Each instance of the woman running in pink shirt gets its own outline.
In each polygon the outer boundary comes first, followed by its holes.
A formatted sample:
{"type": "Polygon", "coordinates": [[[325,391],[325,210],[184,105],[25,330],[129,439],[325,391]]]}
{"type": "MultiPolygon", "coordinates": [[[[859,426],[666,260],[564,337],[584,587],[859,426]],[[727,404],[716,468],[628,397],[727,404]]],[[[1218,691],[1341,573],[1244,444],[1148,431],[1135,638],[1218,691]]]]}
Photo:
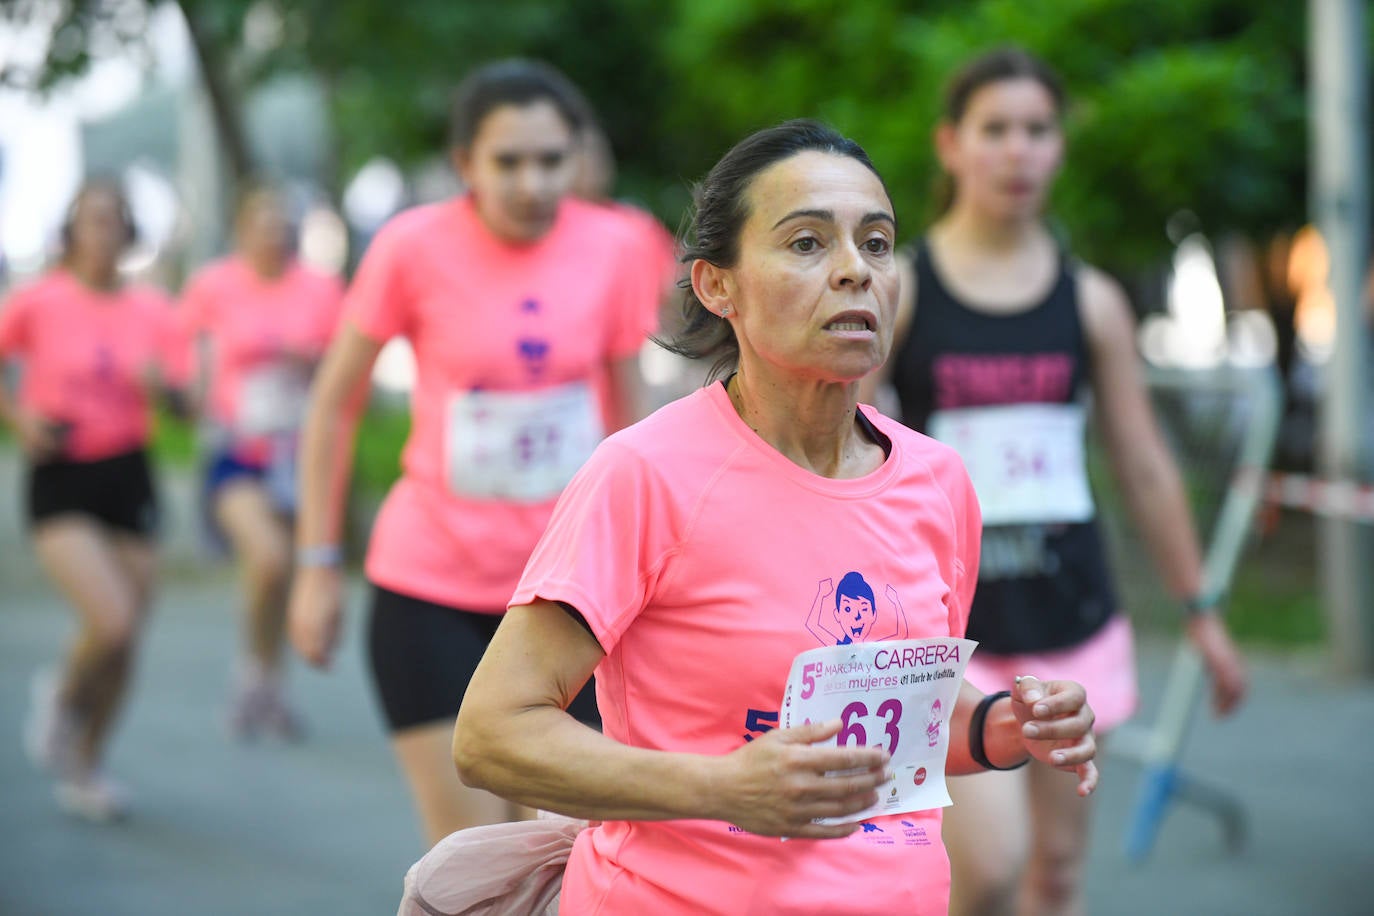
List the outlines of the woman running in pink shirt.
{"type": "Polygon", "coordinates": [[[95,181],[78,191],[64,227],[61,263],[41,279],[13,294],[0,311],[0,361],[22,365],[22,381],[16,398],[6,389],[0,372],[0,417],[10,424],[28,461],[27,508],[30,536],[41,568],[79,616],[79,631],[58,671],[36,675],[25,742],[30,758],[56,775],[59,806],[76,816],[99,821],[113,820],[125,811],[125,794],[100,771],[111,728],[126,695],[143,623],[151,602],[156,564],[154,540],[159,512],[146,447],[150,431],[150,404],[165,391],[163,380],[182,381],[185,370],[168,301],[158,291],[125,283],[118,272],[119,258],[134,237],[134,224],[124,195],[116,183],[95,181]]]}
{"type": "Polygon", "coordinates": [[[310,379],[338,324],[342,303],[341,283],[298,263],[292,256],[291,229],[282,199],[272,187],[264,185],[251,188],[240,200],[235,221],[236,254],[203,267],[182,293],[181,321],[201,357],[198,389],[203,391],[204,448],[207,452],[205,494],[213,524],[228,542],[240,567],[244,601],[244,651],[237,668],[227,724],[231,734],[242,739],[264,732],[289,739],[300,736],[300,720],[285,700],[282,673],[286,604],[292,568],[292,544],[298,440],[310,379]]]}
{"type": "MultiPolygon", "coordinates": [[[[962,636],[977,575],[980,521],[972,484],[954,451],[857,404],[859,381],[882,365],[890,346],[899,290],[892,205],[882,180],[859,145],[814,122],[796,121],[754,134],[729,151],[697,188],[686,330],[677,347],[731,374],[605,441],[565,491],[464,699],[453,745],[463,780],[528,805],[598,822],[578,835],[563,879],[560,911],[581,914],[945,913],[950,870],[940,837],[940,808],[834,825],[817,820],[858,814],[875,803],[889,759],[886,747],[823,746],[841,730],[839,720],[779,729],[779,709],[792,660],[803,650],[900,632],[908,638],[962,636]],[[587,728],[564,710],[594,672],[605,733],[587,728]],[[817,627],[818,602],[867,601],[862,612],[825,613],[835,627],[817,627]]],[[[1012,691],[986,697],[965,683],[952,715],[947,772],[964,773],[1036,759],[1075,774],[1083,796],[1096,786],[1091,710],[1079,684],[1023,677],[1012,691]]]]}
{"type": "MultiPolygon", "coordinates": [[[[291,641],[308,661],[323,666],[331,657],[340,624],[342,579],[338,549],[354,422],[375,359],[388,339],[403,334],[413,346],[418,370],[402,473],[375,519],[365,568],[372,592],[368,642],[371,670],[396,750],[431,842],[461,827],[507,820],[515,813],[503,799],[461,786],[452,767],[450,744],[458,704],[562,488],[604,435],[634,419],[638,409],[638,353],[648,333],[661,282],[658,264],[638,256],[642,248],[624,220],[607,210],[569,196],[585,102],[566,78],[545,64],[502,61],[474,71],[460,86],[454,112],[454,161],[469,191],[456,198],[399,214],[373,239],[347,294],[343,327],[329,350],[312,394],[303,447],[296,578],[290,604],[291,641]]],[[[578,705],[577,715],[596,721],[595,701],[588,693],[578,705]]]]}

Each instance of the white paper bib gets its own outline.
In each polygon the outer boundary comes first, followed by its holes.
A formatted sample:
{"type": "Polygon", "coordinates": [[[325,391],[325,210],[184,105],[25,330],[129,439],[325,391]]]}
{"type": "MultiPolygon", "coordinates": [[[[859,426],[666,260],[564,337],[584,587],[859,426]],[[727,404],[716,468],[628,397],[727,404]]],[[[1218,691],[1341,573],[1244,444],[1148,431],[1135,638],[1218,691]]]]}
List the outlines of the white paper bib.
{"type": "Polygon", "coordinates": [[[298,366],[289,364],[270,364],[252,370],[243,377],[240,391],[239,414],[236,429],[239,433],[254,436],[291,432],[298,429],[303,421],[308,397],[309,381],[307,374],[298,366]]]}
{"type": "Polygon", "coordinates": [[[839,718],[843,724],[832,745],[884,746],[892,757],[893,778],[879,788],[879,802],[871,808],[848,818],[825,819],[821,823],[839,823],[947,806],[951,801],[945,785],[945,766],[949,740],[949,722],[962,683],[964,669],[977,643],[964,638],[931,638],[824,647],[801,652],[793,661],[783,700],[780,723],[783,728],[839,718]]]}
{"type": "Polygon", "coordinates": [[[543,501],[557,496],[590,455],[605,433],[599,408],[589,384],[578,382],[529,392],[464,391],[452,394],[447,404],[445,440],[448,483],[453,493],[470,498],[514,500],[532,502],[543,501]]]}
{"type": "Polygon", "coordinates": [[[936,411],[929,420],[930,435],[954,448],[964,461],[978,497],[985,525],[1085,522],[1094,516],[1094,505],[1087,479],[1084,449],[1085,409],[1079,404],[1017,404],[936,411]]]}

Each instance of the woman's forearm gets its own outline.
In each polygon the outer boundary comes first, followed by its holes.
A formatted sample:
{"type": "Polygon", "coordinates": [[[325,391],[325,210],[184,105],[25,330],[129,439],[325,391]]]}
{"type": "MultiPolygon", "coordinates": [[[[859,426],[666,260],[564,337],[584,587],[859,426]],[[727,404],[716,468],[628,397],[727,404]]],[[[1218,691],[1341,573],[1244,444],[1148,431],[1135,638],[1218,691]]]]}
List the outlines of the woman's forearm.
{"type": "Polygon", "coordinates": [[[1202,570],[1201,553],[1181,477],[1175,464],[1164,449],[1162,442],[1157,442],[1122,460],[1118,466],[1117,476],[1130,514],[1146,542],[1153,561],[1170,592],[1180,599],[1195,596],[1202,586],[1202,570]]]}
{"type": "Polygon", "coordinates": [[[728,819],[728,805],[724,798],[726,758],[632,748],[614,740],[581,723],[556,706],[534,706],[497,722],[487,717],[479,724],[460,714],[454,740],[454,758],[462,781],[516,802],[574,817],[609,820],[660,820],[682,818],[728,819]]]}
{"type": "Polygon", "coordinates": [[[301,489],[296,543],[302,546],[338,544],[342,536],[344,509],[353,460],[354,440],[361,410],[356,398],[322,398],[310,407],[302,435],[300,474],[301,489]]]}
{"type": "Polygon", "coordinates": [[[350,326],[346,326],[327,354],[313,385],[302,435],[300,462],[300,500],[297,524],[297,545],[309,547],[339,544],[343,529],[344,510],[353,461],[354,441],[359,419],[369,397],[371,369],[381,344],[366,337],[350,326]]]}

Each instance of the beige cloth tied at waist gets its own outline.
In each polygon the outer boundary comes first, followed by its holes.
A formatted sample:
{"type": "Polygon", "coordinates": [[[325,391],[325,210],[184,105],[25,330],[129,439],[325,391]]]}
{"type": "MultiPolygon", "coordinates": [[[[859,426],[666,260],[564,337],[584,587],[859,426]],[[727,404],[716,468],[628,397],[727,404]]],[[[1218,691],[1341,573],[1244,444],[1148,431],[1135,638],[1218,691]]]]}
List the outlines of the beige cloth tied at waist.
{"type": "Polygon", "coordinates": [[[588,826],[588,821],[540,812],[538,819],[463,829],[445,837],[407,871],[398,916],[554,916],[558,911],[558,901],[564,870],[577,835],[588,826]]]}

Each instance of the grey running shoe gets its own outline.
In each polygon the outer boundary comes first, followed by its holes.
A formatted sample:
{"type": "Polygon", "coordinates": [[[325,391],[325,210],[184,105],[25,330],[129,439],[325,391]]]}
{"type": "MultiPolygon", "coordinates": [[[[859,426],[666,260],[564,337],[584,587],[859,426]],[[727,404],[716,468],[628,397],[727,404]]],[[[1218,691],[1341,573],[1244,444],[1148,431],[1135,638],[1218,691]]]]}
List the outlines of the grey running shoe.
{"type": "Polygon", "coordinates": [[[299,716],[286,702],[280,676],[277,672],[266,670],[255,662],[244,662],[236,674],[234,687],[227,718],[227,727],[231,737],[240,741],[249,740],[263,734],[284,740],[295,741],[303,737],[304,729],[299,716]]]}

